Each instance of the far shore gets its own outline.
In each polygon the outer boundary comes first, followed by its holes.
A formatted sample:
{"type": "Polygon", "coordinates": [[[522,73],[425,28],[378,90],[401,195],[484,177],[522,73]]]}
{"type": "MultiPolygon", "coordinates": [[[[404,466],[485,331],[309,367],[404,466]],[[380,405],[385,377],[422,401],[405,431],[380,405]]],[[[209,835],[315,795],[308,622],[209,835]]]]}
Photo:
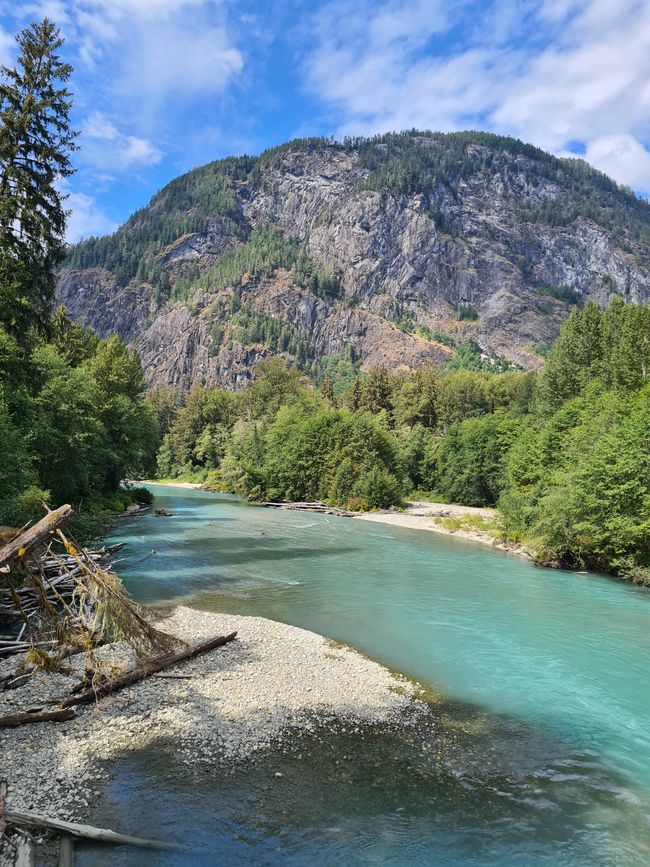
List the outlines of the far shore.
{"type": "Polygon", "coordinates": [[[403,511],[395,510],[359,513],[355,519],[386,524],[403,528],[436,532],[480,543],[530,559],[531,555],[529,551],[513,543],[500,542],[486,530],[463,527],[452,529],[440,522],[447,516],[461,520],[478,517],[490,522],[497,518],[499,512],[493,508],[482,508],[423,501],[409,501],[403,511]]]}
{"type": "Polygon", "coordinates": [[[160,480],[156,481],[152,480],[138,480],[135,484],[142,485],[155,485],[172,486],[187,489],[199,489],[203,488],[203,484],[183,481],[165,480],[160,480]]]}

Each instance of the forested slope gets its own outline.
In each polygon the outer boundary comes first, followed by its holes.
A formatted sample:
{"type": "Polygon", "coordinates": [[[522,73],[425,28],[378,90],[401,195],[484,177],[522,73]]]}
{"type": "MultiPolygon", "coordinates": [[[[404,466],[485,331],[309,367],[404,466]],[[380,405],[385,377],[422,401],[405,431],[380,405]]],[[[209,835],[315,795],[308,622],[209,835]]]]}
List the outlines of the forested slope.
{"type": "Polygon", "coordinates": [[[487,357],[536,370],[572,306],[593,299],[603,307],[614,293],[633,303],[650,298],[650,205],[580,160],[562,160],[514,139],[474,132],[445,134],[412,131],[338,143],[321,139],[297,140],[254,157],[230,158],[203,166],[172,181],[110,237],[89,239],[70,250],[59,280],[58,296],[74,319],[93,326],[103,338],[114,333],[139,348],[149,383],[188,387],[197,383],[238,389],[248,383],[259,360],[280,354],[315,374],[353,357],[364,371],[381,362],[392,368],[415,369],[427,361],[442,363],[471,341],[487,357]]]}

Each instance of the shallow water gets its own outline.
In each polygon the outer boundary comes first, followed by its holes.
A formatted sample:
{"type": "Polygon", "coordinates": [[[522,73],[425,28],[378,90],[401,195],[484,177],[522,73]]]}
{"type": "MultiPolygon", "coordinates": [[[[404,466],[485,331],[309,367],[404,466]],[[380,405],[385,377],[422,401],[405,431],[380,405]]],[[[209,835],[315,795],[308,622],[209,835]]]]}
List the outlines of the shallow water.
{"type": "Polygon", "coordinates": [[[269,755],[259,767],[233,779],[197,779],[179,774],[171,754],[130,755],[117,765],[115,781],[98,818],[132,832],[173,836],[185,828],[202,853],[172,858],[158,854],[145,861],[140,853],[86,851],[77,863],[239,863],[380,864],[559,864],[638,865],[650,863],[650,692],[648,688],[650,594],[604,577],[540,570],[521,559],[474,543],[435,534],[313,514],[255,508],[230,497],[156,486],[156,505],[170,509],[173,518],[140,517],[124,521],[115,536],[130,540],[118,569],[134,598],[149,604],[186,599],[196,606],[269,617],[314,630],[359,647],[376,658],[433,686],[446,697],[437,730],[416,732],[410,742],[380,733],[352,743],[344,732],[287,755],[269,755]],[[279,767],[285,775],[279,783],[273,775],[279,767]]]}

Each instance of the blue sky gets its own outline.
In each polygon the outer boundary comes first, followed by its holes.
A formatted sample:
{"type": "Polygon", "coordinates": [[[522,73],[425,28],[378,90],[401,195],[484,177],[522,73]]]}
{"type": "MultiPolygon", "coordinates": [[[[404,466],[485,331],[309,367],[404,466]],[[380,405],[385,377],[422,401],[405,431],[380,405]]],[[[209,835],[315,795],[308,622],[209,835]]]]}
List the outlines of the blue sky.
{"type": "Polygon", "coordinates": [[[72,85],[75,97],[74,124],[81,132],[76,174],[69,180],[69,240],[112,230],[166,182],[191,167],[229,154],[252,153],[297,136],[364,134],[415,127],[443,130],[478,128],[517,136],[558,154],[576,153],[643,195],[650,192],[650,0],[408,0],[276,0],[10,0],[0,0],[0,62],[11,63],[14,55],[13,34],[28,22],[47,15],[59,24],[66,39],[66,55],[75,68],[72,85]]]}

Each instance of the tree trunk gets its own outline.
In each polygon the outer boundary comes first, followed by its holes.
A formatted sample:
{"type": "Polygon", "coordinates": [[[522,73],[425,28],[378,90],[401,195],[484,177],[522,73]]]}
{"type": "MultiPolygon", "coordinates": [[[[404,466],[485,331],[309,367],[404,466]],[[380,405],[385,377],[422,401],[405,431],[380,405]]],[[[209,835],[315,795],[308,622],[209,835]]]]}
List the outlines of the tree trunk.
{"type": "Polygon", "coordinates": [[[185,847],[179,844],[139,838],[121,834],[108,829],[103,829],[88,825],[43,816],[30,812],[6,811],[7,824],[19,828],[28,827],[48,830],[87,839],[119,845],[124,844],[143,847],[184,851],[185,847]]]}
{"type": "Polygon", "coordinates": [[[74,710],[56,709],[57,710],[45,711],[24,712],[11,715],[0,716],[0,728],[5,727],[16,727],[25,724],[49,721],[66,721],[74,718],[76,714],[74,710]]]}
{"type": "Polygon", "coordinates": [[[100,699],[118,690],[142,680],[162,670],[180,662],[190,659],[230,642],[235,639],[237,632],[233,632],[228,635],[214,638],[186,650],[174,653],[168,653],[148,661],[141,666],[109,680],[97,686],[85,690],[78,695],[71,696],[61,701],[59,707],[63,709],[69,708],[75,705],[87,703],[100,699]]]}
{"type": "Polygon", "coordinates": [[[15,539],[0,548],[0,569],[9,565],[19,557],[23,556],[34,548],[48,540],[52,533],[67,524],[73,516],[74,512],[70,505],[64,505],[59,508],[50,512],[36,524],[18,535],[15,539]]]}

